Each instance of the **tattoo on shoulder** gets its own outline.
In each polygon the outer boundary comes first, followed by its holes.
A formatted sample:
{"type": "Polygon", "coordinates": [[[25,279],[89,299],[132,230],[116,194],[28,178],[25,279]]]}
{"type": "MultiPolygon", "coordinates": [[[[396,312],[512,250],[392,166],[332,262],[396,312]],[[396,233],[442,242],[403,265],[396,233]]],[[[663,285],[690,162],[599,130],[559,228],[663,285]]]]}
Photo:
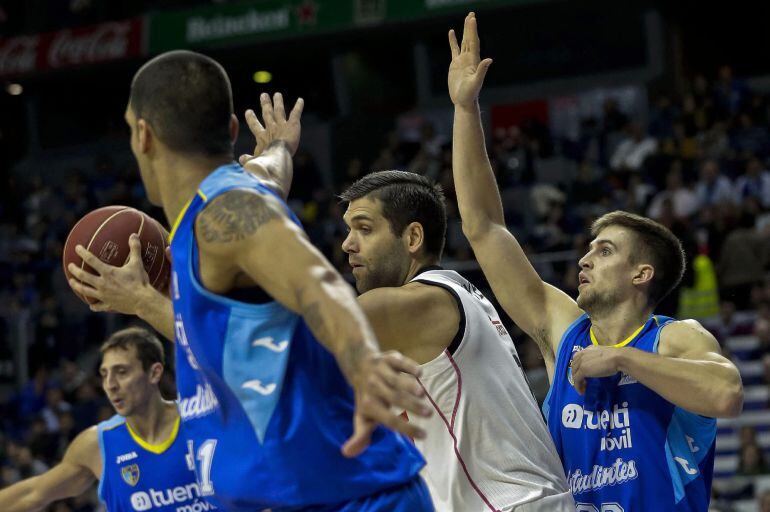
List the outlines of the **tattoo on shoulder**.
{"type": "Polygon", "coordinates": [[[225,194],[215,200],[198,216],[197,225],[199,229],[198,233],[206,243],[226,243],[241,240],[253,234],[264,224],[273,219],[280,218],[281,214],[276,207],[269,199],[262,195],[252,192],[236,190],[225,194]]]}

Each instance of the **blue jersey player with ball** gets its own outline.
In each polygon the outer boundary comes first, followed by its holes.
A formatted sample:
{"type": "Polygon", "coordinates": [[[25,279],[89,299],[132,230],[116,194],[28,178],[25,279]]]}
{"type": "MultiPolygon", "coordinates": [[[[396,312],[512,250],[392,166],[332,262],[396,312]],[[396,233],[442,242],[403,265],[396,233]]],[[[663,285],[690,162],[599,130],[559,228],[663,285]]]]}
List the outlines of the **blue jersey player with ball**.
{"type": "MultiPolygon", "coordinates": [[[[398,417],[400,410],[423,416],[431,414],[417,381],[418,365],[396,352],[382,353],[350,287],[314,247],[270,180],[258,179],[233,160],[233,144],[238,132],[228,75],[215,60],[190,51],[173,51],[150,60],[134,76],[125,117],[131,131],[131,143],[150,202],[162,207],[171,226],[171,301],[141,280],[120,279],[128,275],[147,277],[129,264],[86,281],[77,291],[96,299],[95,310],[109,309],[139,315],[176,342],[179,410],[187,440],[187,459],[194,462],[201,495],[218,509],[234,512],[314,510],[323,511],[433,511],[426,486],[418,474],[425,462],[407,436],[421,437],[424,432],[398,417]],[[119,290],[120,283],[131,289],[124,294],[119,290]]],[[[243,163],[260,167],[260,175],[291,176],[292,156],[298,147],[302,100],[286,115],[281,95],[261,97],[264,125],[253,157],[243,163]]],[[[80,247],[77,252],[88,262],[94,257],[80,247]]],[[[259,122],[248,112],[250,123],[259,122]]]]}

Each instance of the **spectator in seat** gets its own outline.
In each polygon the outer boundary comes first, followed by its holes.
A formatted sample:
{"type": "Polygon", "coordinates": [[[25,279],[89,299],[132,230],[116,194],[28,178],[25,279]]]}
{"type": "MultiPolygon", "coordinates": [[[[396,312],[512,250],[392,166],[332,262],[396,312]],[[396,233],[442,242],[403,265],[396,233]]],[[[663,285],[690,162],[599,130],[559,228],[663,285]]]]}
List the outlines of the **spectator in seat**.
{"type": "Polygon", "coordinates": [[[741,446],[738,469],[738,474],[744,476],[750,476],[768,474],[768,469],[764,454],[758,443],[752,442],[741,446]]]}
{"type": "Polygon", "coordinates": [[[686,219],[693,215],[698,210],[698,201],[695,193],[684,186],[682,172],[675,166],[668,174],[666,178],[666,188],[654,197],[647,213],[648,216],[659,221],[664,215],[664,203],[670,200],[674,217],[679,220],[686,219]]]}
{"type": "Polygon", "coordinates": [[[747,163],[745,173],[736,180],[735,187],[735,194],[739,203],[751,197],[756,198],[765,209],[770,208],[770,172],[766,170],[761,161],[755,157],[751,157],[747,163]]]}
{"type": "Polygon", "coordinates": [[[656,152],[658,145],[657,140],[645,134],[641,126],[637,123],[629,123],[626,128],[626,138],[622,140],[615,150],[610,160],[610,165],[613,170],[620,171],[639,171],[643,164],[646,158],[656,152]]]}
{"type": "Polygon", "coordinates": [[[700,173],[700,178],[695,188],[695,192],[698,199],[699,206],[717,206],[726,203],[733,203],[735,199],[734,190],[730,180],[719,172],[719,166],[716,160],[708,159],[701,164],[700,173]]]}

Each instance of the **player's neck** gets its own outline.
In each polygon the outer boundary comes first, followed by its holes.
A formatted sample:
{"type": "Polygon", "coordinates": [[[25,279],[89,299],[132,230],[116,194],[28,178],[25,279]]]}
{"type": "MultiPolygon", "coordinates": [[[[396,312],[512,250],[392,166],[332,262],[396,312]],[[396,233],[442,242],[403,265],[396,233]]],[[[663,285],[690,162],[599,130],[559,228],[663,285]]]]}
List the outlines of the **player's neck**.
{"type": "Polygon", "coordinates": [[[131,428],[141,439],[149,444],[160,444],[167,440],[172,431],[177,414],[175,405],[162,399],[159,393],[157,396],[150,400],[144,408],[126,419],[131,428]]]}
{"type": "Polygon", "coordinates": [[[652,313],[652,308],[648,307],[641,308],[637,305],[628,303],[621,303],[611,311],[601,316],[597,316],[591,315],[591,329],[593,337],[599,345],[607,346],[611,346],[625,341],[647,322],[652,313]]]}
{"type": "Polygon", "coordinates": [[[412,260],[410,266],[409,271],[403,283],[404,285],[408,283],[418,274],[427,267],[439,265],[440,261],[438,259],[432,258],[430,259],[416,260],[412,260]]]}
{"type": "Polygon", "coordinates": [[[160,190],[161,200],[166,217],[170,226],[174,223],[180,213],[190,199],[194,197],[198,188],[203,180],[217,168],[233,162],[232,156],[228,155],[213,157],[196,157],[182,156],[175,154],[170,154],[161,161],[160,184],[160,190]]]}

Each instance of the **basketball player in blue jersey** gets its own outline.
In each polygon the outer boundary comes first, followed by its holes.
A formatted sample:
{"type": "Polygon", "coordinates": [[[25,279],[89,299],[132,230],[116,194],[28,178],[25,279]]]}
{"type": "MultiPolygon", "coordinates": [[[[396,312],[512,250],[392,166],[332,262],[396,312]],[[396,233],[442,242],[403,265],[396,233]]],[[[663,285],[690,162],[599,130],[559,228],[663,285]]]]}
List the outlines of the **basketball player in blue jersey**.
{"type": "Polygon", "coordinates": [[[83,494],[98,480],[99,497],[109,512],[134,512],[138,511],[171,512],[182,510],[214,510],[201,498],[194,471],[185,460],[187,445],[179,434],[180,419],[176,405],[163,399],[158,387],[164,368],[163,347],[155,335],[142,328],[128,328],[113,334],[101,347],[102,361],[99,369],[104,391],[117,413],[113,418],[85,430],[74,439],[60,463],[44,474],[22,481],[0,491],[0,510],[7,512],[33,512],[45,509],[50,503],[83,494]]]}
{"type": "Polygon", "coordinates": [[[541,347],[552,388],[543,408],[579,512],[662,511],[705,511],[708,507],[714,456],[716,417],[735,417],[742,409],[742,383],[736,367],[722,355],[715,339],[694,320],[678,321],[653,314],[656,304],[677,285],[683,272],[684,257],[680,242],[664,227],[648,219],[624,212],[613,212],[598,219],[592,226],[593,239],[588,253],[580,259],[580,281],[577,301],[541,280],[505,223],[500,197],[485,148],[477,96],[492,59],[481,60],[475,14],[467,16],[461,45],[451,30],[449,36],[452,58],[448,79],[450,96],[455,106],[453,142],[453,172],[464,231],[493,290],[506,312],[541,347]]]}
{"type": "MultiPolygon", "coordinates": [[[[381,424],[420,439],[423,430],[402,421],[391,409],[406,410],[417,417],[431,414],[414,376],[420,375],[416,364],[395,352],[381,353],[376,340],[347,283],[308,241],[298,222],[277,193],[233,161],[233,142],[237,134],[229,81],[219,63],[194,52],[176,51],[151,59],[134,76],[126,118],[132,132],[131,143],[150,202],[162,206],[172,226],[171,236],[173,317],[168,306],[152,307],[156,312],[142,315],[167,335],[173,332],[177,343],[177,378],[180,412],[189,442],[189,460],[194,460],[202,494],[215,505],[230,512],[263,510],[418,511],[433,510],[428,491],[418,474],[425,462],[409,439],[377,425],[381,424]]],[[[278,169],[283,176],[298,145],[302,104],[299,100],[287,119],[280,94],[273,103],[262,101],[266,128],[260,154],[248,163],[278,169]]],[[[101,277],[80,275],[91,289],[84,292],[100,300],[101,277]]]]}

